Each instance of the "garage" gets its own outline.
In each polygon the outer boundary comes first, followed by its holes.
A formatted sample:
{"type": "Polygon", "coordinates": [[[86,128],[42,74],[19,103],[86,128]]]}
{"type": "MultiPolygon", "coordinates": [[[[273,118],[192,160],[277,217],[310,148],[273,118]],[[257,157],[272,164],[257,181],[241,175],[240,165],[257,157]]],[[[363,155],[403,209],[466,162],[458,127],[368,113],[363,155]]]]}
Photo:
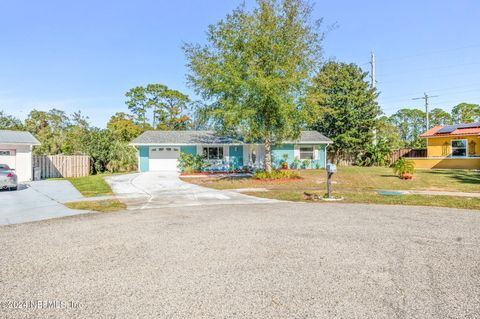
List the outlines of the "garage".
{"type": "Polygon", "coordinates": [[[0,150],[0,164],[6,164],[11,168],[16,168],[16,150],[14,149],[9,149],[3,148],[1,149],[0,150]]]}
{"type": "Polygon", "coordinates": [[[180,147],[170,147],[159,146],[155,147],[150,147],[149,152],[149,171],[171,171],[178,170],[177,167],[178,163],[178,159],[180,152],[180,147]]]}
{"type": "Polygon", "coordinates": [[[40,145],[39,141],[32,135],[28,132],[4,130],[0,130],[0,164],[7,164],[10,168],[14,169],[18,177],[18,181],[22,182],[31,181],[32,179],[32,150],[34,145],[40,145]]]}

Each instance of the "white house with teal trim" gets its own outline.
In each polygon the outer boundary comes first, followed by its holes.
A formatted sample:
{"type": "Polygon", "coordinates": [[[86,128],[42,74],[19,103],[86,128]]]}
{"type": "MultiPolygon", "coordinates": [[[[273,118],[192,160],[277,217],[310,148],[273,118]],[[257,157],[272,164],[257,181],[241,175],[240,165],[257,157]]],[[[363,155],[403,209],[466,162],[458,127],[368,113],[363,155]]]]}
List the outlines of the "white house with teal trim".
{"type": "MultiPolygon", "coordinates": [[[[158,171],[168,171],[177,170],[178,158],[181,152],[197,155],[202,154],[210,163],[209,170],[229,170],[246,166],[257,168],[264,168],[265,148],[263,144],[245,143],[240,139],[231,138],[217,135],[214,131],[146,131],[130,143],[138,149],[139,172],[158,171]]],[[[299,138],[294,141],[288,141],[272,146],[272,158],[274,167],[280,167],[286,156],[290,168],[294,163],[295,159],[299,159],[303,166],[310,161],[310,168],[326,168],[326,147],[333,142],[317,131],[302,131],[299,138]]]]}

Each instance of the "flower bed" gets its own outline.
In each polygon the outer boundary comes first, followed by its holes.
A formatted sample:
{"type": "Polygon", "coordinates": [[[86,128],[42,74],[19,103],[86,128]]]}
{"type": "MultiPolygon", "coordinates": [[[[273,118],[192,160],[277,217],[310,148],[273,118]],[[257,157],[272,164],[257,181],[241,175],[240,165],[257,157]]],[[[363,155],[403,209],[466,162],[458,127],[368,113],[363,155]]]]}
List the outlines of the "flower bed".
{"type": "Polygon", "coordinates": [[[273,170],[269,172],[263,170],[259,170],[261,171],[256,171],[253,176],[254,179],[261,181],[269,181],[286,180],[284,181],[302,179],[302,178],[296,170],[273,170]]]}
{"type": "Polygon", "coordinates": [[[181,176],[196,175],[227,175],[244,174],[246,173],[242,173],[227,171],[207,171],[203,172],[183,172],[180,174],[181,176]]]}

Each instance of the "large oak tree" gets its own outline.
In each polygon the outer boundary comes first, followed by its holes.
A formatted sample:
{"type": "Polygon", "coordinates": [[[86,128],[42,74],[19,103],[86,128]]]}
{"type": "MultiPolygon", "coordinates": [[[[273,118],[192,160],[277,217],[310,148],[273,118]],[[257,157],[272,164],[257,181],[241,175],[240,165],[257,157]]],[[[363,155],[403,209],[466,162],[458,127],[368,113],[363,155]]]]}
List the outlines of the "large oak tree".
{"type": "Polygon", "coordinates": [[[188,82],[208,103],[208,110],[219,132],[233,134],[240,133],[249,141],[256,141],[265,143],[265,164],[267,171],[271,171],[272,166],[271,147],[276,143],[298,137],[308,114],[307,105],[304,99],[312,72],[316,71],[321,58],[321,43],[323,35],[320,31],[320,20],[312,20],[312,7],[302,0],[258,0],[256,8],[249,12],[242,5],[216,24],[208,26],[206,45],[188,44],[184,46],[189,68],[188,82]]]}

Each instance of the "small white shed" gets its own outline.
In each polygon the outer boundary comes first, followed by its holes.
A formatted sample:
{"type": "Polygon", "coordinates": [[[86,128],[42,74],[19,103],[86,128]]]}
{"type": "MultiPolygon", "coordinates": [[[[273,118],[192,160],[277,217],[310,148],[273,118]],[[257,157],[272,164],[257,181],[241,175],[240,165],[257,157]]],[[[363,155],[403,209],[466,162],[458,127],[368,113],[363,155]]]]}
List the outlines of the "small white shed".
{"type": "Polygon", "coordinates": [[[31,181],[33,173],[32,162],[32,149],[34,145],[40,145],[40,143],[31,133],[22,131],[0,130],[0,164],[6,164],[15,169],[19,182],[31,181]]]}

